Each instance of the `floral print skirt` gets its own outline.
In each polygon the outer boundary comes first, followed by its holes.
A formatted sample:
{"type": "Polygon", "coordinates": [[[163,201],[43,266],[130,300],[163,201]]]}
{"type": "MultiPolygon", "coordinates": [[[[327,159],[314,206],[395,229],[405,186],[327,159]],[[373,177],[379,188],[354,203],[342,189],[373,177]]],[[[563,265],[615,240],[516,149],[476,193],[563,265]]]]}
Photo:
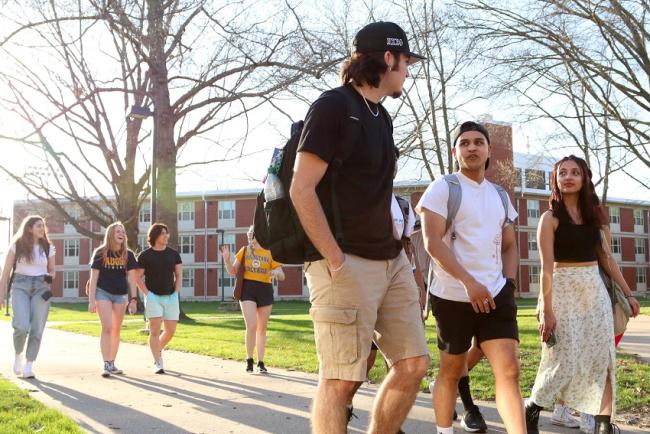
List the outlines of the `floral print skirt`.
{"type": "Polygon", "coordinates": [[[599,273],[598,265],[582,267],[564,267],[555,269],[553,275],[552,299],[553,311],[557,321],[555,331],[557,344],[549,349],[543,342],[541,360],[530,399],[537,405],[547,408],[551,407],[558,400],[563,400],[567,406],[581,412],[594,415],[599,413],[606,382],[609,372],[613,392],[612,403],[615,410],[615,356],[613,318],[610,299],[599,273]]]}

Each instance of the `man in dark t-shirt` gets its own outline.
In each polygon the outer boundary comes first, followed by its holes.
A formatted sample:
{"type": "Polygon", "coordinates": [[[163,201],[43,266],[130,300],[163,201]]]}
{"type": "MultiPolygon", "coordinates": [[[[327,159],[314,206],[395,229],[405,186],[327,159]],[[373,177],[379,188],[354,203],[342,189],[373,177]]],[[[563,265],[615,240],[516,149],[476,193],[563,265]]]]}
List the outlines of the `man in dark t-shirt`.
{"type": "Polygon", "coordinates": [[[174,335],[179,317],[179,292],[182,281],[182,263],[179,253],[175,250],[167,246],[169,235],[167,226],[161,223],[154,223],[148,231],[148,243],[150,247],[141,252],[137,259],[140,269],[138,284],[145,297],[145,315],[150,324],[149,343],[152,354],[154,358],[155,372],[159,374],[164,374],[162,351],[174,335]],[[164,332],[160,334],[161,322],[164,322],[164,332]],[[141,281],[144,275],[145,281],[141,281]]]}
{"type": "Polygon", "coordinates": [[[368,432],[398,432],[412,405],[429,362],[423,324],[417,319],[420,315],[418,289],[400,241],[393,237],[391,206],[394,168],[396,164],[391,117],[379,102],[385,96],[400,97],[409,65],[423,58],[410,52],[405,32],[394,23],[377,22],[365,26],[355,37],[353,55],[344,64],[341,74],[343,87],[325,93],[313,103],[307,115],[298,149],[290,195],[299,217],[311,243],[307,248],[305,272],[310,290],[311,310],[319,363],[319,383],[312,407],[312,427],[314,433],[344,433],[352,409],[346,406],[357,385],[366,377],[366,362],[373,337],[391,368],[376,398],[368,432]],[[332,170],[336,170],[336,185],[332,185],[332,170]],[[333,191],[336,203],[332,204],[333,191]]]}

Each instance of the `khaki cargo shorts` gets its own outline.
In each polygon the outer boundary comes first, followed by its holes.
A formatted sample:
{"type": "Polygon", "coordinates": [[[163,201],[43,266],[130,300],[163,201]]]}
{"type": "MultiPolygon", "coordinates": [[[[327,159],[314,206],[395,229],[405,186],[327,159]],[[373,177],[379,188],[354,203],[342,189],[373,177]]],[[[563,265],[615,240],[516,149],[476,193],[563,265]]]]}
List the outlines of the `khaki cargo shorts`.
{"type": "Polygon", "coordinates": [[[429,354],[428,353],[419,303],[419,296],[412,269],[403,250],[397,258],[390,260],[371,260],[348,254],[340,272],[333,281],[326,260],[305,263],[305,273],[310,291],[311,315],[313,321],[320,376],[324,379],[337,379],[351,381],[364,381],[366,377],[366,360],[369,354],[373,338],[390,366],[400,360],[429,354]]]}

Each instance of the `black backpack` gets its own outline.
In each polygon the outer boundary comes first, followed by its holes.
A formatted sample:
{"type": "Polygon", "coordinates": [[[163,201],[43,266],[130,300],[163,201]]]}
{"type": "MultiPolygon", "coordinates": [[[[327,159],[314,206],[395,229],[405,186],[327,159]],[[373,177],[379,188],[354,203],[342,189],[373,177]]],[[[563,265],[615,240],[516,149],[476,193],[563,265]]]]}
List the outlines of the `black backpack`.
{"type": "MultiPolygon", "coordinates": [[[[263,190],[258,194],[254,217],[254,230],[255,238],[262,247],[271,251],[273,259],[284,264],[302,264],[306,259],[307,237],[291,201],[289,194],[297,151],[304,125],[302,120],[291,125],[291,136],[284,146],[278,176],[284,188],[285,197],[266,202],[263,190]]],[[[347,86],[342,86],[332,90],[345,97],[347,109],[347,126],[335,158],[329,166],[325,175],[330,177],[332,195],[331,202],[334,221],[334,235],[340,245],[343,240],[343,235],[339,209],[335,191],[335,187],[338,171],[344,160],[344,155],[349,154],[355,145],[361,131],[358,97],[355,90],[347,86]]],[[[391,118],[384,112],[388,119],[391,118]]]]}

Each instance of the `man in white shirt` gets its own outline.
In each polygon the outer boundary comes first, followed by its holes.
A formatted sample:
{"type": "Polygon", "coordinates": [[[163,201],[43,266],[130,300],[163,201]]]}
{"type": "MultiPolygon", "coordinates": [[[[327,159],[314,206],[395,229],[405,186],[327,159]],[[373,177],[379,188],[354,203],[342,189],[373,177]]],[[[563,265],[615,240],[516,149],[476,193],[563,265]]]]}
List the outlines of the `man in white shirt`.
{"type": "Polygon", "coordinates": [[[491,150],[488,132],[483,125],[473,122],[465,122],[457,129],[452,151],[460,169],[456,174],[462,193],[460,205],[448,231],[447,225],[449,188],[447,180],[439,179],[427,188],[416,209],[421,215],[426,249],[436,262],[432,301],[432,311],[437,323],[440,366],[433,394],[438,434],[453,434],[452,422],[458,382],[466,365],[468,351],[474,336],[492,367],[495,379],[497,407],[509,434],[526,432],[522,397],[519,387],[518,334],[514,294],[517,259],[515,232],[510,222],[518,215],[508,199],[507,214],[496,186],[485,179],[491,150]]]}

